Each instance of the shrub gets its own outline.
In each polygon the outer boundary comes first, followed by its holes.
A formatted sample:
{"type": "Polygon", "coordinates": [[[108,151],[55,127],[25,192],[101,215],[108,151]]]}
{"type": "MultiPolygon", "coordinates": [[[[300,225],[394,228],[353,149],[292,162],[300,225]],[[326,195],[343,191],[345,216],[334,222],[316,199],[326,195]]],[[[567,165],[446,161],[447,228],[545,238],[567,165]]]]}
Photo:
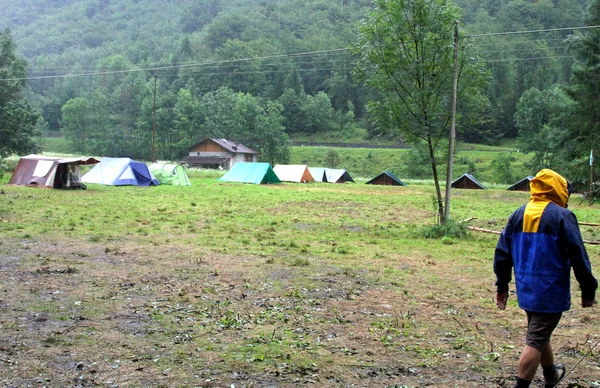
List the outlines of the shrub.
{"type": "Polygon", "coordinates": [[[422,229],[422,233],[423,237],[430,239],[445,239],[445,243],[450,238],[458,238],[456,239],[464,238],[468,236],[466,227],[463,223],[459,223],[452,220],[442,224],[436,224],[422,229]]]}

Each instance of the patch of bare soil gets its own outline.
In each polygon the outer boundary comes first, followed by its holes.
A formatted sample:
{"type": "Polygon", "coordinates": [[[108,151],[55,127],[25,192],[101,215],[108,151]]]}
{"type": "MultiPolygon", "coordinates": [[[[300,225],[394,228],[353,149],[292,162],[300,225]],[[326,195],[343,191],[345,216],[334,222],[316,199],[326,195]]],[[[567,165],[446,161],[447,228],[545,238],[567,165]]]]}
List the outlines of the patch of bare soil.
{"type": "MultiPolygon", "coordinates": [[[[143,246],[124,240],[117,248],[77,241],[8,241],[0,245],[0,385],[10,387],[92,387],[162,387],[185,386],[220,387],[294,387],[298,386],[363,387],[511,387],[524,333],[524,314],[513,305],[505,313],[493,309],[493,276],[483,279],[473,273],[471,267],[492,265],[475,259],[460,266],[430,257],[399,255],[385,265],[393,275],[368,265],[341,268],[322,262],[298,267],[263,258],[209,253],[200,258],[181,247],[143,246]]],[[[599,337],[594,312],[576,309],[566,314],[554,340],[559,359],[572,367],[599,337]]],[[[600,380],[598,349],[587,357],[563,386],[587,387],[600,380]]],[[[539,377],[533,386],[542,386],[539,377]]]]}

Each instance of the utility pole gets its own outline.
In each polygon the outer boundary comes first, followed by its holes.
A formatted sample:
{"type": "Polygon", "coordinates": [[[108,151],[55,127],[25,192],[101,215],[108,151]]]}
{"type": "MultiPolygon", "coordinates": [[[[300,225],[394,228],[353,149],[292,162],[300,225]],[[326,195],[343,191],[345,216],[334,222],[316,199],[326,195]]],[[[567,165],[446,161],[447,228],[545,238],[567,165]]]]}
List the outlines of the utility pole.
{"type": "Polygon", "coordinates": [[[590,179],[589,204],[591,207],[593,196],[593,159],[593,148],[590,153],[590,179]]]}
{"type": "Polygon", "coordinates": [[[454,46],[453,63],[454,69],[452,90],[451,103],[451,119],[449,139],[449,149],[446,182],[444,218],[443,222],[446,222],[450,220],[451,186],[453,170],[455,137],[456,137],[455,123],[456,115],[457,95],[458,73],[458,57],[459,35],[459,22],[458,19],[455,23],[454,38],[454,46]]]}
{"type": "Polygon", "coordinates": [[[156,123],[156,93],[157,81],[157,77],[158,76],[154,75],[154,93],[153,114],[153,118],[152,139],[152,162],[156,162],[155,155],[155,143],[156,123]]]}

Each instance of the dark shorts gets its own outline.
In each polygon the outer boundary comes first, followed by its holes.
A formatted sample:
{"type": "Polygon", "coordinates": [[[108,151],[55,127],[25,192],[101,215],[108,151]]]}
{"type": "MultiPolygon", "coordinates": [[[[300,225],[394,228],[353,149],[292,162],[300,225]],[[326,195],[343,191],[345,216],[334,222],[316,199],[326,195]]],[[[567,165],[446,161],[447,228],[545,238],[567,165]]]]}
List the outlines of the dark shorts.
{"type": "Polygon", "coordinates": [[[526,311],[527,315],[528,325],[526,340],[527,345],[541,351],[550,341],[551,336],[559,321],[563,313],[539,313],[526,311]]]}

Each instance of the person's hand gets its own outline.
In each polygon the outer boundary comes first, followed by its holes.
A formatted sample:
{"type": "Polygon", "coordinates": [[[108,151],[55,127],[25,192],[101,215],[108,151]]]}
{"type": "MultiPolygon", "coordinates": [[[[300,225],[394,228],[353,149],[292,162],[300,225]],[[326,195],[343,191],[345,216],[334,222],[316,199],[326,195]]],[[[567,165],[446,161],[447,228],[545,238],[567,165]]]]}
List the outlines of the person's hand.
{"type": "Polygon", "coordinates": [[[583,299],[582,297],[582,307],[585,308],[592,307],[597,302],[593,299],[583,299]]]}
{"type": "Polygon", "coordinates": [[[507,292],[503,293],[497,293],[496,296],[496,303],[497,307],[501,310],[505,310],[507,301],[509,296],[509,293],[507,292]]]}

